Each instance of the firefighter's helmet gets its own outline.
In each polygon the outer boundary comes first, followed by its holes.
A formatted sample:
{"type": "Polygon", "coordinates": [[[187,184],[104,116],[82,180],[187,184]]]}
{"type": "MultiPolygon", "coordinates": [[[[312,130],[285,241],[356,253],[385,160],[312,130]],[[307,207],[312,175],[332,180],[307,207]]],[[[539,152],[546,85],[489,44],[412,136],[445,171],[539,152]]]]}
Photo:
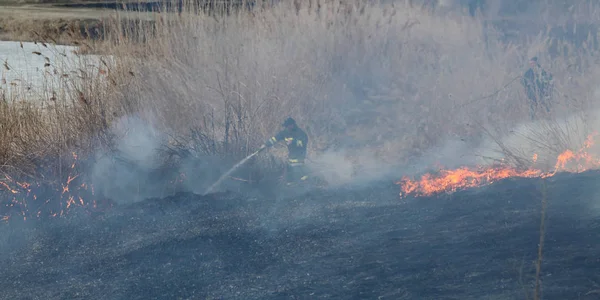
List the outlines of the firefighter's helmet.
{"type": "Polygon", "coordinates": [[[292,125],[296,125],[296,121],[293,118],[289,117],[284,121],[285,122],[281,125],[285,127],[292,125]]]}

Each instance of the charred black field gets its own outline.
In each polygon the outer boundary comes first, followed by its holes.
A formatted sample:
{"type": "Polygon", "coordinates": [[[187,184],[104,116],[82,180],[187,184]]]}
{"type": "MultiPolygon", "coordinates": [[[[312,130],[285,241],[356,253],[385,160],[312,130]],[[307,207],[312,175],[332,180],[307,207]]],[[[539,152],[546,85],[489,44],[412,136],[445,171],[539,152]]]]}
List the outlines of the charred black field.
{"type": "MultiPolygon", "coordinates": [[[[82,214],[35,223],[11,222],[1,227],[0,289],[2,299],[523,299],[532,298],[540,231],[541,179],[510,179],[485,187],[427,198],[399,198],[397,184],[380,183],[358,189],[315,190],[289,197],[226,193],[217,193],[204,196],[184,192],[164,199],[150,199],[127,206],[119,206],[103,215],[92,217],[82,214]]],[[[597,171],[579,174],[563,174],[547,179],[547,214],[541,280],[543,299],[599,299],[600,279],[597,271],[600,266],[599,216],[596,183],[600,175],[597,171]]]]}

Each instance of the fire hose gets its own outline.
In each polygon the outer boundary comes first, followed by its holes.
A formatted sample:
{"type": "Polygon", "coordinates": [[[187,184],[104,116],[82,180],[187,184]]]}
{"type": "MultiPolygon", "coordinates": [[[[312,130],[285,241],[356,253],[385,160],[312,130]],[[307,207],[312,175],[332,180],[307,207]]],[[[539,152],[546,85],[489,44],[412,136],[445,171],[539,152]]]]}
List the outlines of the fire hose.
{"type": "Polygon", "coordinates": [[[234,171],[245,163],[250,159],[265,149],[267,148],[265,147],[261,147],[260,149],[247,156],[247,157],[243,159],[231,168],[226,172],[212,185],[205,191],[204,195],[211,193],[218,185],[234,171]]]}

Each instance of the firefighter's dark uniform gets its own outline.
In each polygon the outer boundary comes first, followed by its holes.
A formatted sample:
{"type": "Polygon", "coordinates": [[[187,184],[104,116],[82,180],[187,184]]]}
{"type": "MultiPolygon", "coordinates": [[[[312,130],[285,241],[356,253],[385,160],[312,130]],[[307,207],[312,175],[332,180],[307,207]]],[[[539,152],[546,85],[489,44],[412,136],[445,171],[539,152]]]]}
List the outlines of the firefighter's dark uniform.
{"type": "Polygon", "coordinates": [[[550,110],[549,102],[552,95],[552,75],[543,69],[538,63],[536,56],[529,61],[536,66],[528,69],[525,73],[522,80],[522,84],[525,89],[528,98],[530,102],[530,115],[533,121],[535,117],[535,111],[542,105],[548,113],[550,110]]]}
{"type": "Polygon", "coordinates": [[[307,134],[297,126],[295,122],[292,118],[288,118],[282,125],[286,128],[275,135],[265,142],[265,147],[270,147],[278,142],[283,141],[287,144],[288,150],[288,158],[286,168],[286,175],[285,177],[287,185],[301,181],[304,181],[308,179],[308,174],[305,169],[305,162],[307,150],[308,138],[307,134]]]}

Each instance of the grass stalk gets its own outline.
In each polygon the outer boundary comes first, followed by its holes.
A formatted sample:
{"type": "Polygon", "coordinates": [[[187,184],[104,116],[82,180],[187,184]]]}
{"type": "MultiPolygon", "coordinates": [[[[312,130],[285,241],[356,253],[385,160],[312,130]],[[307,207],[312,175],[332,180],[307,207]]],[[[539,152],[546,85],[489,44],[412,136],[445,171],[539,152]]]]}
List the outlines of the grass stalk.
{"type": "Polygon", "coordinates": [[[539,300],[542,298],[541,291],[542,286],[541,277],[541,270],[543,258],[543,251],[545,235],[545,225],[547,206],[548,199],[547,198],[547,183],[545,177],[542,181],[542,195],[541,202],[542,206],[541,209],[540,228],[540,232],[536,265],[535,283],[534,300],[539,300]]]}

